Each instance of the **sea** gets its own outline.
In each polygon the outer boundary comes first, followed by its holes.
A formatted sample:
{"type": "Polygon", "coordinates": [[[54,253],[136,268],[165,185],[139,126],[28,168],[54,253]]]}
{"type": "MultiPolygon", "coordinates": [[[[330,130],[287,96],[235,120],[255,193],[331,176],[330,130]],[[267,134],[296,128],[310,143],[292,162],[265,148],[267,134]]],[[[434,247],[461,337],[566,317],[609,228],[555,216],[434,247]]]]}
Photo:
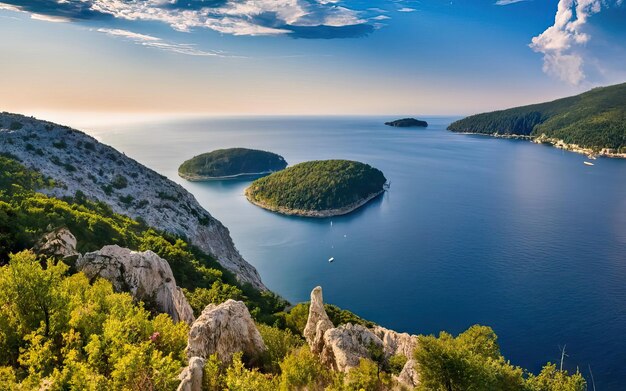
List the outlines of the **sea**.
{"type": "Polygon", "coordinates": [[[476,323],[494,328],[503,354],[513,363],[537,372],[548,361],[559,363],[564,348],[564,369],[581,372],[599,390],[626,390],[626,174],[626,160],[598,158],[592,167],[584,164],[586,156],[524,141],[452,133],[445,129],[456,117],[419,117],[429,122],[428,128],[391,128],[382,123],[396,118],[379,116],[341,117],[260,117],[187,118],[95,125],[83,130],[187,188],[210,213],[227,226],[243,257],[257,268],[266,286],[293,303],[307,301],[314,286],[322,286],[325,300],[390,329],[417,334],[460,333],[476,323]],[[204,152],[231,147],[248,147],[282,154],[289,164],[321,159],[349,159],[367,163],[381,170],[391,185],[385,194],[349,215],[322,219],[281,216],[250,204],[243,194],[251,179],[191,183],[177,176],[177,167],[185,160],[204,152]]]}

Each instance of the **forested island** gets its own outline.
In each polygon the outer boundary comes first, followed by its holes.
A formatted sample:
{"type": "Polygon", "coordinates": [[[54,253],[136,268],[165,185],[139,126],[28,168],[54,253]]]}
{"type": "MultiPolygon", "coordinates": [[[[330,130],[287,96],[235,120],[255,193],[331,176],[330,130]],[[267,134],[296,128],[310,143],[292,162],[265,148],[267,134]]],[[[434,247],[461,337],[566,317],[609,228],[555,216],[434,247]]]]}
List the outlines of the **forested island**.
{"type": "Polygon", "coordinates": [[[596,154],[614,157],[626,157],[626,83],[607,87],[595,88],[582,94],[549,102],[474,115],[457,121],[449,125],[448,129],[455,132],[475,133],[503,137],[526,137],[536,142],[552,144],[557,147],[587,154],[596,154]]]}
{"type": "Polygon", "coordinates": [[[388,122],[385,122],[385,125],[395,127],[427,127],[428,123],[425,121],[420,120],[413,118],[403,118],[405,119],[400,119],[388,122]]]}
{"type": "Polygon", "coordinates": [[[178,172],[180,176],[188,180],[195,181],[237,178],[237,177],[261,175],[284,169],[288,165],[283,157],[274,153],[265,151],[243,148],[230,148],[228,149],[220,149],[207,153],[196,156],[186,161],[179,167],[178,172]]]}
{"type": "Polygon", "coordinates": [[[347,214],[365,204],[372,199],[383,193],[386,179],[381,171],[368,165],[359,162],[344,160],[326,160],[305,162],[256,180],[245,190],[245,194],[249,201],[265,209],[284,214],[311,217],[324,217],[347,214]]]}
{"type": "MultiPolygon", "coordinates": [[[[549,363],[536,375],[507,361],[500,351],[496,335],[490,327],[475,325],[459,335],[411,335],[387,329],[323,301],[321,287],[313,289],[310,301],[292,306],[263,285],[255,269],[238,254],[225,227],[198,204],[184,188],[86,134],[64,126],[3,112],[0,116],[0,362],[0,390],[145,390],[164,391],[237,390],[242,391],[309,390],[508,390],[515,391],[586,390],[586,381],[579,372],[571,374],[549,363]]],[[[383,185],[382,172],[357,162],[331,161],[323,165],[333,174],[374,181],[372,189],[359,180],[364,194],[383,185]]],[[[328,187],[324,182],[312,189],[328,187]]]]}

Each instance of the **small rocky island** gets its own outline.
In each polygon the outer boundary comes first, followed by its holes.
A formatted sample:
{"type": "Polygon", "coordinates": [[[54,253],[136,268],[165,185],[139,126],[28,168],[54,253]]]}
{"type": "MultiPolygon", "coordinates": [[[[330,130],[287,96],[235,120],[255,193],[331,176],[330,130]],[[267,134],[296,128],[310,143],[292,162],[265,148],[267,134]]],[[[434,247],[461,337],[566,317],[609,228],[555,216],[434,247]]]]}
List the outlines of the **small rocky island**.
{"type": "Polygon", "coordinates": [[[326,160],[305,162],[256,180],[245,191],[245,195],[250,202],[265,209],[283,214],[310,217],[327,217],[347,214],[355,210],[383,193],[385,189],[386,179],[381,171],[366,164],[358,162],[345,160],[326,160]]]}
{"type": "Polygon", "coordinates": [[[265,151],[242,148],[230,148],[228,149],[221,149],[199,155],[192,158],[186,161],[179,167],[178,172],[179,176],[191,181],[217,180],[222,179],[230,179],[248,176],[255,176],[267,174],[284,169],[288,165],[283,157],[274,153],[265,151]]]}
{"type": "Polygon", "coordinates": [[[425,121],[420,120],[413,118],[403,118],[405,119],[394,120],[396,121],[385,122],[385,125],[395,127],[427,127],[428,123],[425,121]]]}

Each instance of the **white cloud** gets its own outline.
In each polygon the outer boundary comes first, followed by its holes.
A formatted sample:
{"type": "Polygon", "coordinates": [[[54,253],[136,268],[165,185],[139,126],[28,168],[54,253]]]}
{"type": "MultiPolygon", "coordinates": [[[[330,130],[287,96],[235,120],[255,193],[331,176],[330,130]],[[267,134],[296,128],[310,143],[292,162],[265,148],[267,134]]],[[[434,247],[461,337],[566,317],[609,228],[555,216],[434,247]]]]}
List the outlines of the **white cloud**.
{"type": "MultiPolygon", "coordinates": [[[[0,7],[48,16],[62,15],[73,20],[96,19],[104,15],[128,21],[152,21],[166,23],[175,30],[184,32],[204,28],[227,34],[240,35],[273,35],[305,33],[307,37],[315,37],[315,29],[319,29],[320,37],[329,38],[329,27],[346,27],[346,31],[353,31],[354,36],[362,35],[372,29],[363,15],[365,11],[358,11],[339,5],[340,0],[222,0],[208,0],[134,0],[63,0],[40,2],[25,2],[21,0],[0,0],[0,7]],[[2,3],[14,4],[10,6],[3,6],[2,3]],[[361,29],[353,28],[360,25],[361,29]]],[[[335,36],[342,36],[338,31],[335,36]]]]}
{"type": "Polygon", "coordinates": [[[513,4],[525,1],[529,1],[527,0],[497,0],[495,4],[495,5],[502,6],[513,4]]]}
{"type": "Polygon", "coordinates": [[[406,12],[404,13],[414,12],[417,10],[412,8],[407,7],[403,7],[403,8],[398,9],[398,12],[406,12]]]}
{"type": "Polygon", "coordinates": [[[585,79],[583,55],[581,49],[591,38],[589,34],[585,32],[585,26],[590,16],[600,12],[603,7],[613,3],[620,5],[622,0],[612,2],[600,0],[559,0],[554,24],[539,35],[533,38],[530,47],[536,52],[543,54],[543,71],[573,85],[577,85],[585,79]]]}
{"type": "Polygon", "coordinates": [[[114,29],[100,28],[95,31],[112,36],[124,38],[130,40],[135,43],[143,46],[185,55],[198,56],[231,57],[219,52],[205,51],[198,49],[193,44],[183,44],[167,42],[160,38],[148,35],[120,29],[114,29]]]}
{"type": "Polygon", "coordinates": [[[380,15],[376,16],[369,19],[374,20],[380,21],[381,20],[385,20],[392,19],[389,16],[385,15],[380,15]]]}
{"type": "Polygon", "coordinates": [[[59,16],[56,16],[39,14],[33,13],[35,14],[31,14],[31,19],[42,21],[57,23],[66,23],[71,22],[71,19],[59,16]]]}

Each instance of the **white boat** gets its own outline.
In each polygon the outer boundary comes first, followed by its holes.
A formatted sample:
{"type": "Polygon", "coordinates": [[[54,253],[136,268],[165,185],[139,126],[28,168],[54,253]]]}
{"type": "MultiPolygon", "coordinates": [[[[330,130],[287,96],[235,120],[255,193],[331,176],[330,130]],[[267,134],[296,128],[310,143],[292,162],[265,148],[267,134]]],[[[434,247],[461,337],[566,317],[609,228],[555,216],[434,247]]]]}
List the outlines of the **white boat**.
{"type": "Polygon", "coordinates": [[[584,161],[584,164],[590,166],[594,166],[594,163],[588,162],[589,161],[584,161]]]}
{"type": "Polygon", "coordinates": [[[330,257],[332,258],[329,258],[328,262],[331,263],[334,261],[334,257],[330,257]]]}

